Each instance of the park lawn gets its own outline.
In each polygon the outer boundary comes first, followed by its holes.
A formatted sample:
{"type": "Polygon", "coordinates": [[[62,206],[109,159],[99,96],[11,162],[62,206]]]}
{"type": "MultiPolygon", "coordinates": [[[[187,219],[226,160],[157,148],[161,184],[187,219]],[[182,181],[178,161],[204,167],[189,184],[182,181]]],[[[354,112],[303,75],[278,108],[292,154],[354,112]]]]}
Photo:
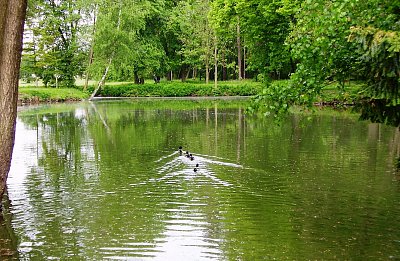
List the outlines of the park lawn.
{"type": "Polygon", "coordinates": [[[366,83],[354,81],[350,81],[345,84],[343,88],[340,88],[338,82],[327,83],[322,89],[317,102],[321,103],[330,104],[347,104],[349,105],[354,104],[359,97],[362,90],[366,83]]]}
{"type": "MultiPolygon", "coordinates": [[[[228,96],[253,96],[261,92],[265,85],[262,83],[250,80],[218,82],[217,88],[215,88],[214,83],[206,84],[203,82],[190,80],[183,82],[177,80],[173,81],[163,81],[157,84],[149,80],[147,83],[139,85],[129,82],[112,82],[108,83],[98,92],[98,96],[103,97],[205,97],[228,96]]],[[[19,92],[19,103],[32,103],[53,102],[78,101],[88,99],[95,86],[94,80],[86,92],[82,90],[83,86],[77,82],[77,88],[46,88],[42,86],[38,87],[20,85],[19,92]]],[[[352,104],[356,99],[364,83],[354,82],[345,83],[344,89],[338,88],[338,83],[328,83],[323,87],[316,103],[325,104],[334,104],[339,103],[352,104]]],[[[289,84],[286,79],[281,81],[275,81],[275,83],[284,84],[289,84]]]]}
{"type": "Polygon", "coordinates": [[[75,101],[84,100],[88,98],[89,94],[78,89],[72,88],[56,88],[34,87],[20,87],[19,90],[19,98],[18,96],[19,103],[29,103],[52,102],[56,102],[75,101]]]}

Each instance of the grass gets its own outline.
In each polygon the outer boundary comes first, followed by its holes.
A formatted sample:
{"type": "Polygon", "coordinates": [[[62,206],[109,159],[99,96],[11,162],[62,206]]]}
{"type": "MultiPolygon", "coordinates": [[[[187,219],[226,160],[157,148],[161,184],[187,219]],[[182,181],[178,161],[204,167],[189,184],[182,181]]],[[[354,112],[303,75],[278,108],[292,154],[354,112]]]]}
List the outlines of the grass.
{"type": "MultiPolygon", "coordinates": [[[[214,88],[214,84],[206,84],[203,82],[190,80],[186,82],[177,81],[163,81],[158,84],[148,80],[146,84],[139,85],[129,82],[109,82],[99,91],[98,95],[104,97],[188,97],[221,96],[249,96],[257,94],[262,88],[262,84],[250,80],[240,81],[235,81],[219,82],[218,88],[214,88]]],[[[57,102],[83,100],[87,99],[94,90],[96,82],[91,80],[87,91],[83,91],[84,80],[76,80],[77,88],[46,88],[39,83],[38,87],[32,86],[32,84],[20,83],[19,94],[19,103],[25,103],[57,102]]]]}
{"type": "Polygon", "coordinates": [[[328,104],[353,104],[359,95],[364,85],[365,84],[361,82],[351,81],[345,84],[343,88],[339,86],[339,84],[335,82],[329,83],[322,89],[321,94],[317,102],[328,104]]]}
{"type": "MultiPolygon", "coordinates": [[[[101,89],[98,95],[104,97],[200,97],[231,96],[252,96],[258,94],[262,89],[264,84],[250,80],[218,82],[218,88],[214,88],[214,83],[206,84],[204,82],[191,80],[184,82],[178,80],[170,81],[163,80],[158,84],[154,84],[152,80],[147,80],[145,84],[139,85],[129,82],[107,82],[105,86],[101,89]]],[[[20,103],[58,102],[84,100],[88,98],[98,82],[90,81],[88,91],[83,91],[84,80],[81,79],[76,82],[77,88],[44,88],[43,86],[35,87],[26,83],[20,83],[19,94],[19,99],[20,103]]],[[[328,83],[322,90],[317,102],[321,104],[352,104],[359,94],[363,84],[358,82],[347,82],[343,88],[339,88],[338,83],[328,83]]],[[[280,81],[279,84],[285,84],[289,81],[280,81]]]]}
{"type": "Polygon", "coordinates": [[[28,103],[51,102],[57,102],[72,101],[83,100],[88,98],[89,94],[80,90],[72,88],[57,88],[31,87],[19,87],[19,103],[28,103]]]}

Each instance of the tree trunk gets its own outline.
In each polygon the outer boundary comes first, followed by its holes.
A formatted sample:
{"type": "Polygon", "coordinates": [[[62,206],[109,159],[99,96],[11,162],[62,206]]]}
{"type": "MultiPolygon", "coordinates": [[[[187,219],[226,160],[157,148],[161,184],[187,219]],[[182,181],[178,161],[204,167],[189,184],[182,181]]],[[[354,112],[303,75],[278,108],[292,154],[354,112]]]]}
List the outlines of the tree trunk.
{"type": "Polygon", "coordinates": [[[138,71],[135,70],[134,73],[134,83],[136,84],[140,84],[140,80],[138,75],[138,71]]]}
{"type": "Polygon", "coordinates": [[[189,67],[186,72],[185,80],[186,79],[188,79],[190,74],[190,70],[191,72],[190,68],[191,67],[189,67]]]}
{"type": "Polygon", "coordinates": [[[97,87],[92,94],[89,99],[89,100],[93,100],[93,99],[96,95],[99,89],[104,85],[105,81],[107,75],[113,59],[112,56],[110,59],[109,57],[109,61],[108,64],[100,81],[99,82],[97,87]]]}
{"type": "Polygon", "coordinates": [[[225,81],[227,80],[227,70],[225,50],[226,50],[225,47],[222,50],[222,60],[221,58],[222,62],[222,80],[225,81]]]}
{"type": "Polygon", "coordinates": [[[88,66],[86,70],[85,82],[83,90],[86,91],[88,87],[89,77],[89,69],[93,62],[93,56],[94,52],[93,50],[93,46],[91,46],[89,55],[89,59],[88,66]]]}
{"type": "Polygon", "coordinates": [[[209,49],[209,42],[207,37],[207,43],[206,45],[207,49],[205,55],[205,79],[207,85],[209,83],[210,73],[209,62],[210,58],[209,49]]]}
{"type": "Polygon", "coordinates": [[[193,80],[196,80],[197,76],[197,67],[194,67],[193,70],[193,75],[192,76],[193,80]]]}
{"type": "Polygon", "coordinates": [[[240,19],[238,16],[237,21],[238,19],[237,28],[237,42],[238,60],[238,79],[241,80],[242,80],[242,63],[241,40],[240,31],[241,33],[240,24],[240,19]]]}
{"type": "Polygon", "coordinates": [[[18,84],[22,45],[23,32],[27,1],[25,0],[0,0],[0,142],[1,146],[0,153],[0,202],[5,190],[7,177],[10,169],[11,160],[15,135],[15,129],[17,109],[18,89],[18,84]]]}
{"type": "Polygon", "coordinates": [[[206,74],[205,79],[206,77],[205,81],[206,79],[206,84],[210,83],[209,82],[209,73],[210,75],[209,68],[208,57],[206,57],[205,74],[206,74]]]}
{"type": "Polygon", "coordinates": [[[168,81],[172,81],[173,79],[173,72],[171,69],[171,71],[167,73],[166,77],[168,81]]]}
{"type": "Polygon", "coordinates": [[[89,76],[89,69],[93,62],[94,50],[94,40],[96,29],[96,15],[97,17],[96,10],[98,8],[95,8],[93,19],[92,38],[93,36],[92,41],[90,47],[89,58],[88,65],[86,70],[86,74],[84,88],[82,88],[86,91],[88,86],[89,76]]]}
{"type": "Polygon", "coordinates": [[[217,89],[218,87],[218,60],[217,53],[218,55],[217,42],[217,36],[215,36],[214,41],[214,88],[217,89]]]}
{"type": "Polygon", "coordinates": [[[187,65],[183,64],[184,65],[181,65],[180,73],[180,77],[182,82],[185,82],[189,71],[189,67],[188,69],[187,65]]]}
{"type": "Polygon", "coordinates": [[[244,44],[243,51],[243,79],[246,79],[246,47],[244,44]]]}

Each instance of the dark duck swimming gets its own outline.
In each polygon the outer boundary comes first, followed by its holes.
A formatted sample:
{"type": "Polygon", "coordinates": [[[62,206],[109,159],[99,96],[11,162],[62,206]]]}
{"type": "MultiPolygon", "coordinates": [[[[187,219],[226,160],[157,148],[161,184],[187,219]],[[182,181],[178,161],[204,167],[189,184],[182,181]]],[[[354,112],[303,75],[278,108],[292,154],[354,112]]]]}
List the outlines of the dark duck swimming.
{"type": "Polygon", "coordinates": [[[196,172],[199,170],[199,164],[197,163],[193,171],[196,172]]]}
{"type": "MultiPolygon", "coordinates": [[[[186,151],[184,156],[188,158],[192,161],[194,160],[194,156],[190,153],[188,152],[190,151],[186,151]]],[[[181,157],[183,155],[182,146],[179,146],[178,151],[181,157]]]]}

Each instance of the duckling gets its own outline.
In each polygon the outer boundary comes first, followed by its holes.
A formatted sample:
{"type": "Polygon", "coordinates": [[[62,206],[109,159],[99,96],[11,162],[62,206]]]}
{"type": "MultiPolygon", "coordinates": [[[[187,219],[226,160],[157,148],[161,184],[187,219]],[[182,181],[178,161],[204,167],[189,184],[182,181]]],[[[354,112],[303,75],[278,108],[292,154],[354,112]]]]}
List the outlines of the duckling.
{"type": "Polygon", "coordinates": [[[185,156],[185,157],[189,158],[190,156],[189,151],[186,151],[185,156]]]}
{"type": "Polygon", "coordinates": [[[200,169],[197,168],[199,168],[199,164],[197,162],[195,169],[194,167],[194,172],[196,172],[200,169]]]}
{"type": "Polygon", "coordinates": [[[179,150],[178,151],[180,156],[182,156],[182,152],[183,154],[182,150],[182,146],[179,146],[179,150]]]}
{"type": "Polygon", "coordinates": [[[194,159],[193,155],[191,154],[190,153],[189,157],[192,162],[194,159]]]}

